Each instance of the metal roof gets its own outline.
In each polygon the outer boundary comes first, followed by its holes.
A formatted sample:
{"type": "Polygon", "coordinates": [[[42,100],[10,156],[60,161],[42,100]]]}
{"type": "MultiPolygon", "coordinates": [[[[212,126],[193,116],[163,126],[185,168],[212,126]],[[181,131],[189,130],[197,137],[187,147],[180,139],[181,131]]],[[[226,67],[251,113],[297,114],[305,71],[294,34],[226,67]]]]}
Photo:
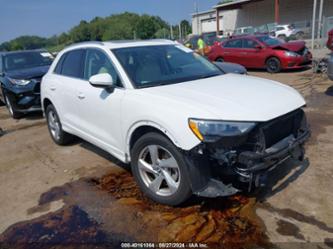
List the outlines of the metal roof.
{"type": "Polygon", "coordinates": [[[230,7],[242,4],[249,3],[253,0],[236,0],[234,1],[228,2],[220,4],[217,5],[212,8],[216,9],[219,8],[230,7]]]}

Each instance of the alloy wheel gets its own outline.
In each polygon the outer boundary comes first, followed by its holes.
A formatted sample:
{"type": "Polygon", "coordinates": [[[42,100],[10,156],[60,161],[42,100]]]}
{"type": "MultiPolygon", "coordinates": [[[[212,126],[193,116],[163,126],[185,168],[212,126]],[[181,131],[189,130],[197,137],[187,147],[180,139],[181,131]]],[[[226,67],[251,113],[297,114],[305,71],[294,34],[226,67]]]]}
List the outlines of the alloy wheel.
{"type": "Polygon", "coordinates": [[[12,105],[8,97],[9,96],[5,96],[7,107],[12,117],[13,115],[14,117],[14,113],[12,105]]]}
{"type": "Polygon", "coordinates": [[[179,166],[176,160],[172,154],[166,149],[161,146],[157,145],[149,145],[142,149],[139,155],[138,164],[139,173],[141,178],[144,183],[151,191],[157,195],[162,196],[170,196],[174,194],[178,189],[180,184],[181,178],[179,166]]]}
{"type": "Polygon", "coordinates": [[[60,123],[54,111],[52,110],[51,109],[48,113],[48,123],[50,130],[50,131],[52,135],[55,140],[59,140],[60,138],[60,123]]]}

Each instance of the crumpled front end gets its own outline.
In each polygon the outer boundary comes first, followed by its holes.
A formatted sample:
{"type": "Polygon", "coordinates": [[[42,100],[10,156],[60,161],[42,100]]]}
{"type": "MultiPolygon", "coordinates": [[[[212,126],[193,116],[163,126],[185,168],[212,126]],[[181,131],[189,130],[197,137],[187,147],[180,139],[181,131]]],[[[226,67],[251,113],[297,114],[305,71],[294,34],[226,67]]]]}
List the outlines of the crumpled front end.
{"type": "Polygon", "coordinates": [[[210,197],[225,196],[231,195],[241,191],[250,191],[256,188],[264,186],[267,174],[289,158],[295,158],[302,161],[304,157],[304,150],[303,145],[310,136],[310,131],[307,123],[305,114],[302,108],[268,122],[258,123],[257,126],[248,133],[237,137],[228,137],[222,138],[213,143],[203,143],[186,153],[186,157],[189,169],[189,173],[192,184],[192,189],[194,193],[200,196],[210,197]]]}

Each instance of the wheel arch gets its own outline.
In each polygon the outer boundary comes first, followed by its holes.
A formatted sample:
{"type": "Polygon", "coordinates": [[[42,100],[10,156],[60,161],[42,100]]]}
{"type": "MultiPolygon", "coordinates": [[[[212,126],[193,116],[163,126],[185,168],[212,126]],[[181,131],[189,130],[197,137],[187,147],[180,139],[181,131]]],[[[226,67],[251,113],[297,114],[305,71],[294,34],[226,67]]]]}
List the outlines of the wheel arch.
{"type": "Polygon", "coordinates": [[[176,139],[175,138],[167,129],[160,125],[154,122],[150,121],[142,121],[136,123],[130,128],[126,138],[126,154],[128,155],[128,159],[130,162],[130,152],[133,146],[137,140],[145,134],[149,133],[150,132],[155,132],[162,135],[170,140],[175,146],[180,147],[180,146],[176,139]]]}
{"type": "Polygon", "coordinates": [[[45,113],[47,107],[50,105],[53,105],[52,101],[48,98],[44,98],[42,102],[42,107],[45,113]]]}

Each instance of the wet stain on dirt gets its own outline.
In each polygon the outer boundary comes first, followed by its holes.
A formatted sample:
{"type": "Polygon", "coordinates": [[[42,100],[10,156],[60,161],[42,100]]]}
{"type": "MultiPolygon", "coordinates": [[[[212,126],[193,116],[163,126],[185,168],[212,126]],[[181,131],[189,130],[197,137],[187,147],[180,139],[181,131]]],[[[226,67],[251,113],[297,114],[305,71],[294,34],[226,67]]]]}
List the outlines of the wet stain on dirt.
{"type": "Polygon", "coordinates": [[[288,221],[284,220],[278,220],[277,224],[278,226],[277,230],[276,231],[280,234],[286,236],[292,236],[296,238],[301,240],[305,240],[305,238],[301,233],[299,227],[298,227],[294,224],[288,221]]]}
{"type": "Polygon", "coordinates": [[[300,222],[305,223],[316,226],[319,230],[325,231],[331,233],[333,233],[333,227],[330,227],[325,223],[316,219],[315,217],[311,216],[307,216],[294,210],[287,208],[278,208],[274,207],[270,204],[267,202],[263,203],[261,203],[257,206],[270,212],[279,214],[283,217],[286,218],[290,218],[300,222]]]}
{"type": "MultiPolygon", "coordinates": [[[[26,242],[56,243],[61,240],[63,244],[84,243],[91,243],[102,246],[106,244],[117,245],[121,242],[133,241],[140,242],[197,242],[206,243],[211,248],[238,248],[265,247],[269,245],[263,224],[255,212],[255,199],[242,196],[235,196],[227,198],[198,200],[175,208],[156,204],[144,196],[135,183],[130,173],[125,171],[118,173],[111,173],[99,179],[83,179],[54,188],[40,196],[39,206],[44,206],[51,202],[62,199],[65,204],[62,210],[46,215],[34,220],[14,225],[3,234],[0,241],[7,242],[19,241],[26,242]]],[[[30,213],[41,211],[38,206],[30,209],[30,213]]]]}
{"type": "Polygon", "coordinates": [[[7,245],[16,244],[21,245],[29,243],[40,244],[85,243],[95,243],[105,238],[105,234],[99,230],[96,222],[90,219],[86,213],[76,206],[72,206],[57,212],[48,216],[46,220],[45,217],[38,218],[30,224],[21,223],[7,230],[0,238],[5,240],[7,245]]]}

